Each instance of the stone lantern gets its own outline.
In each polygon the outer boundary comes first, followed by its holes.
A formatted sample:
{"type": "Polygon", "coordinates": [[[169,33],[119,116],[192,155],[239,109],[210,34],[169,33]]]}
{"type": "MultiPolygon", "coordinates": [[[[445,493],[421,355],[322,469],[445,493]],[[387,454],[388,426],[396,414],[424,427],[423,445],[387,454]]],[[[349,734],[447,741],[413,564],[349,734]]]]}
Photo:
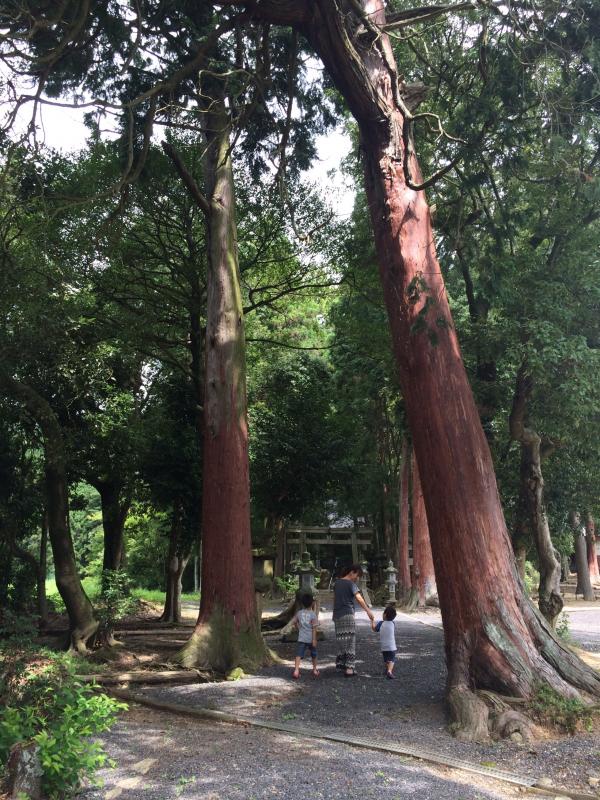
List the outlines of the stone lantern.
{"type": "Polygon", "coordinates": [[[300,561],[296,563],[296,567],[295,571],[299,578],[299,588],[300,592],[305,591],[309,591],[314,595],[316,591],[315,586],[315,576],[320,574],[320,570],[316,568],[314,563],[311,559],[308,550],[302,553],[300,561]]]}
{"type": "Polygon", "coordinates": [[[388,565],[384,572],[386,576],[386,584],[388,589],[390,602],[396,602],[397,571],[394,567],[392,560],[390,560],[388,565]]]}

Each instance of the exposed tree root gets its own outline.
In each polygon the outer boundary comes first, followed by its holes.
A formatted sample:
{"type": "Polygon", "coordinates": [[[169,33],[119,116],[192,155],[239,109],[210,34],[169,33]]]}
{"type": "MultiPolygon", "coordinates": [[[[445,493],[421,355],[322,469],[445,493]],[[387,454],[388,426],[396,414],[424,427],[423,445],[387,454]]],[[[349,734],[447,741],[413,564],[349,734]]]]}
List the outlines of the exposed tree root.
{"type": "Polygon", "coordinates": [[[269,631],[277,631],[286,627],[289,623],[298,609],[301,608],[297,594],[287,607],[278,615],[262,620],[261,625],[261,630],[266,632],[269,631]]]}
{"type": "Polygon", "coordinates": [[[456,686],[449,691],[448,700],[453,721],[451,729],[455,737],[461,741],[483,743],[489,743],[490,737],[488,726],[489,712],[487,705],[465,686],[456,686]]]}
{"type": "Polygon", "coordinates": [[[519,734],[523,741],[531,742],[534,739],[531,721],[526,718],[523,714],[509,709],[492,718],[492,733],[495,738],[511,738],[515,734],[519,734]]]}
{"type": "Polygon", "coordinates": [[[588,704],[600,696],[600,674],[588,666],[557,638],[549,624],[528,600],[520,606],[522,628],[518,633],[499,600],[494,618],[483,619],[483,636],[463,636],[455,648],[446,650],[449,654],[449,699],[453,731],[461,740],[486,742],[490,737],[505,737],[518,733],[525,740],[532,738],[532,722],[524,715],[510,709],[510,704],[526,703],[534,697],[540,687],[547,686],[565,697],[577,698],[588,704]],[[475,695],[471,689],[474,683],[482,689],[475,695]]]}
{"type": "Polygon", "coordinates": [[[414,611],[417,609],[419,602],[419,597],[417,589],[415,587],[411,588],[407,598],[403,606],[402,607],[402,611],[409,612],[414,611]]]}
{"type": "Polygon", "coordinates": [[[75,627],[69,634],[68,651],[75,652],[80,655],[89,655],[88,645],[92,645],[100,624],[94,619],[83,627],[75,627]]]}

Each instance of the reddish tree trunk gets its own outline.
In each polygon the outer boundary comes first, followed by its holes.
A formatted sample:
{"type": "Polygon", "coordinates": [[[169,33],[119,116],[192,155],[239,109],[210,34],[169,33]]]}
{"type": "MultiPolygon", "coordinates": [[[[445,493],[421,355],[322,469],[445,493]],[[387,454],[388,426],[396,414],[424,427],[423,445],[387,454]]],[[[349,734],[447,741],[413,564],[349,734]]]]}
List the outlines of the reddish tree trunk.
{"type": "Polygon", "coordinates": [[[573,686],[600,695],[600,677],[563,646],[526,597],[517,575],[496,484],[492,461],[463,364],[436,252],[430,214],[423,191],[410,188],[423,180],[411,142],[405,86],[397,72],[390,41],[382,27],[386,22],[383,0],[331,0],[240,3],[263,19],[293,25],[305,32],[358,122],[365,165],[365,184],[395,356],[417,461],[425,466],[423,488],[444,627],[451,711],[468,739],[487,736],[480,702],[471,692],[473,687],[493,689],[519,696],[531,696],[542,682],[568,695],[578,694],[573,686]]]}
{"type": "Polygon", "coordinates": [[[417,590],[420,605],[424,605],[429,598],[436,594],[436,581],[431,547],[429,530],[418,466],[413,451],[412,464],[412,496],[413,570],[414,584],[417,590]]]}
{"type": "MultiPolygon", "coordinates": [[[[434,246],[435,240],[425,194],[408,186],[407,174],[418,184],[422,179],[416,158],[405,138],[406,109],[402,107],[401,88],[389,40],[380,30],[358,36],[356,29],[367,30],[369,23],[386,24],[382,0],[361,0],[365,16],[358,20],[352,3],[341,3],[342,15],[329,1],[321,0],[308,21],[310,39],[358,121],[365,164],[365,182],[395,356],[417,461],[427,466],[422,481],[444,627],[450,697],[454,715],[460,718],[471,686],[494,689],[520,696],[531,696],[541,681],[564,693],[574,694],[573,685],[600,695],[600,678],[556,640],[549,626],[540,618],[525,595],[514,566],[514,560],[498,494],[491,457],[465,371],[434,246]]],[[[466,713],[472,727],[463,735],[480,738],[483,732],[474,713],[466,713]]]]}
{"type": "Polygon", "coordinates": [[[600,582],[600,571],[598,567],[598,559],[596,553],[596,548],[595,521],[592,515],[588,513],[586,516],[586,534],[587,556],[590,578],[592,583],[596,584],[600,582]]]}
{"type": "Polygon", "coordinates": [[[269,658],[258,625],[251,554],[249,479],[244,320],[237,257],[234,184],[230,158],[229,119],[224,103],[215,98],[205,114],[207,146],[206,165],[208,257],[203,469],[202,534],[203,548],[201,605],[195,632],[180,657],[185,665],[203,665],[224,672],[239,664],[254,665],[269,658]]]}
{"type": "Polygon", "coordinates": [[[409,556],[409,492],[410,470],[410,448],[405,437],[403,442],[402,453],[402,461],[399,492],[399,537],[398,550],[399,556],[397,577],[399,597],[402,602],[406,602],[410,593],[411,583],[409,556]]]}

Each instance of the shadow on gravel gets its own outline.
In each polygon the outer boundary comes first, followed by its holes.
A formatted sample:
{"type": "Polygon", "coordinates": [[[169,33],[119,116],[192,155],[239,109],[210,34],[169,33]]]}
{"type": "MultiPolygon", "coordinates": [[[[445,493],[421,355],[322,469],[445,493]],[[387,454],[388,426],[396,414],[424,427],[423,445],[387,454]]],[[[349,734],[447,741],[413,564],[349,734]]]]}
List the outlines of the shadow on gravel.
{"type": "MultiPolygon", "coordinates": [[[[447,756],[535,778],[548,777],[555,784],[590,791],[587,777],[600,774],[600,744],[590,735],[537,742],[532,746],[505,741],[484,746],[458,742],[448,733],[444,697],[446,675],[442,631],[434,614],[425,625],[401,613],[397,621],[397,643],[399,648],[394,681],[385,680],[377,636],[372,633],[365,614],[357,614],[357,677],[347,679],[335,670],[336,647],[330,611],[320,614],[325,639],[319,642],[320,678],[312,679],[309,660],[305,660],[299,682],[291,679],[295,645],[269,637],[269,643],[283,661],[240,681],[137,688],[135,692],[160,701],[227,712],[239,716],[344,732],[350,735],[406,744],[447,756]]],[[[518,796],[515,788],[445,768],[438,769],[397,755],[361,750],[338,743],[307,739],[284,733],[186,718],[135,707],[111,732],[102,737],[119,766],[115,772],[105,771],[106,789],[84,791],[84,798],[166,800],[177,797],[193,800],[248,800],[277,797],[289,800],[339,800],[340,796],[392,800],[414,794],[420,798],[451,798],[455,800],[518,796]]]]}

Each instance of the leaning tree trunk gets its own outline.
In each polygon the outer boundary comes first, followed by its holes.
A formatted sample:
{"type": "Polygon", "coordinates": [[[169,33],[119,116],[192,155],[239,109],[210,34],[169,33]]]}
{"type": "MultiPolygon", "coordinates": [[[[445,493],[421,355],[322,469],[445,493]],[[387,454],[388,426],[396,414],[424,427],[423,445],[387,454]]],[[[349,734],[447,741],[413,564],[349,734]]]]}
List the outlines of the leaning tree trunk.
{"type": "Polygon", "coordinates": [[[596,529],[593,515],[589,513],[586,516],[586,535],[587,557],[590,579],[593,584],[600,584],[600,572],[598,564],[598,558],[596,552],[596,537],[595,533],[596,529]]]}
{"type": "Polygon", "coordinates": [[[92,606],[82,586],[77,569],[68,519],[68,487],[66,471],[66,464],[62,434],[57,418],[47,401],[32,388],[0,372],[0,385],[6,388],[8,392],[22,401],[31,415],[35,418],[43,434],[44,446],[44,463],[48,526],[53,555],[57,588],[65,604],[69,620],[71,648],[83,653],[87,651],[86,644],[99,627],[92,606]]]}
{"type": "Polygon", "coordinates": [[[402,461],[399,492],[399,534],[398,551],[399,555],[398,566],[398,596],[402,605],[408,601],[411,589],[409,542],[409,491],[410,469],[410,449],[406,437],[403,441],[402,452],[402,461]]]}
{"type": "MultiPolygon", "coordinates": [[[[518,578],[496,484],[492,461],[465,371],[434,244],[435,238],[424,192],[413,187],[422,181],[410,134],[410,112],[403,97],[408,93],[396,70],[389,39],[380,26],[386,23],[382,0],[344,1],[335,5],[329,0],[316,0],[301,23],[358,122],[365,165],[365,184],[395,356],[417,461],[426,467],[422,480],[444,627],[449,691],[453,715],[460,720],[464,736],[483,737],[480,705],[467,703],[473,687],[487,688],[529,698],[542,682],[570,696],[579,689],[600,694],[600,677],[569,651],[531,605],[518,578]]],[[[299,14],[298,3],[289,14],[299,14]]]]}
{"type": "Polygon", "coordinates": [[[564,604],[560,591],[561,564],[556,557],[550,534],[544,498],[544,482],[542,474],[542,441],[540,436],[525,424],[527,403],[532,387],[532,379],[527,373],[526,366],[522,365],[518,372],[514,398],[509,422],[511,437],[521,445],[520,490],[518,512],[521,516],[521,524],[528,524],[537,550],[540,576],[538,602],[540,610],[553,628],[564,604]]]}
{"type": "Polygon", "coordinates": [[[215,98],[205,114],[207,145],[206,163],[208,256],[203,478],[202,534],[203,540],[202,585],[200,612],[194,633],[180,655],[182,663],[188,666],[202,666],[225,672],[238,665],[251,668],[268,661],[268,652],[261,635],[257,615],[252,566],[250,523],[248,445],[245,368],[245,333],[237,254],[234,187],[230,156],[229,119],[223,102],[215,98]]]}
{"type": "Polygon", "coordinates": [[[576,568],[577,576],[576,595],[580,593],[585,601],[592,601],[595,599],[593,589],[591,583],[587,556],[586,535],[585,530],[581,524],[580,515],[576,512],[571,512],[570,517],[571,526],[573,530],[576,568]]]}
{"type": "Polygon", "coordinates": [[[414,453],[413,452],[412,465],[412,500],[413,564],[413,583],[417,589],[419,605],[425,605],[427,600],[436,594],[436,581],[430,539],[430,535],[421,484],[419,471],[414,453]]]}
{"type": "Polygon", "coordinates": [[[497,489],[492,461],[465,371],[435,248],[435,238],[411,137],[410,91],[398,74],[388,35],[383,0],[303,0],[254,3],[239,0],[256,18],[294,26],[306,34],[358,123],[365,168],[365,185],[395,357],[417,461],[424,466],[423,488],[444,627],[451,710],[465,736],[484,737],[483,712],[471,689],[488,688],[523,697],[530,697],[542,683],[563,693],[576,696],[578,688],[600,696],[600,677],[564,646],[529,601],[515,569],[513,555],[497,489]]]}

